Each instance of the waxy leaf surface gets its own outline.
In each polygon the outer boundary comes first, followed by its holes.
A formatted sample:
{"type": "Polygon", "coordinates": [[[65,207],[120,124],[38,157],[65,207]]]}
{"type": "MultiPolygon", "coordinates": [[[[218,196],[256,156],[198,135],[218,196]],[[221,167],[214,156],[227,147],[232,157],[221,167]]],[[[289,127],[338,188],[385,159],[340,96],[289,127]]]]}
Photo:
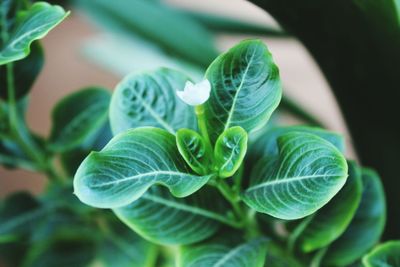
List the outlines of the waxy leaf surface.
{"type": "Polygon", "coordinates": [[[245,130],[239,126],[235,126],[224,131],[218,138],[215,145],[214,152],[214,158],[216,162],[216,166],[219,172],[219,176],[223,178],[230,177],[239,169],[246,154],[247,148],[248,136],[245,130]]]}
{"type": "Polygon", "coordinates": [[[114,210],[117,216],[130,227],[144,238],[159,244],[188,244],[200,241],[209,237],[214,234],[222,223],[229,223],[229,219],[224,215],[228,210],[228,206],[222,199],[219,201],[217,191],[204,189],[186,198],[174,198],[166,189],[155,186],[138,200],[126,206],[114,210]]]}
{"type": "Polygon", "coordinates": [[[95,207],[104,208],[118,208],[129,204],[141,197],[153,184],[160,184],[168,187],[173,195],[177,197],[186,197],[201,188],[212,176],[201,176],[193,174],[182,158],[176,146],[175,136],[162,129],[150,127],[144,127],[126,131],[116,136],[99,152],[92,152],[82,163],[78,169],[74,179],[74,187],[75,193],[82,202],[95,207]]]}
{"type": "Polygon", "coordinates": [[[9,34],[9,38],[3,45],[0,51],[0,65],[7,64],[7,63],[22,59],[30,53],[30,46],[33,41],[40,39],[47,35],[47,33],[63,20],[68,14],[59,6],[53,6],[44,2],[37,2],[31,6],[29,10],[20,12],[18,15],[18,21],[11,32],[9,34]]]}
{"type": "Polygon", "coordinates": [[[211,64],[206,73],[206,78],[210,81],[212,88],[210,98],[204,105],[207,119],[207,126],[212,142],[215,142],[219,135],[224,131],[234,126],[240,126],[248,133],[265,125],[273,112],[279,104],[281,97],[281,85],[278,68],[274,63],[271,55],[267,48],[261,41],[255,40],[247,40],[242,42],[220,56],[211,64]]]}
{"type": "Polygon", "coordinates": [[[250,185],[243,193],[243,199],[247,205],[259,212],[265,213],[278,218],[288,220],[301,218],[310,215],[326,204],[342,188],[346,181],[348,169],[346,161],[343,155],[330,143],[315,135],[295,132],[283,135],[278,139],[279,155],[275,157],[266,157],[260,160],[252,171],[250,185]]]}
{"type": "Polygon", "coordinates": [[[176,90],[183,90],[186,82],[190,79],[180,72],[168,69],[160,69],[151,73],[135,74],[129,75],[118,84],[113,95],[110,108],[110,122],[114,134],[117,134],[128,129],[144,126],[152,126],[162,128],[174,134],[179,128],[195,128],[196,121],[193,109],[180,100],[176,94],[176,90]]]}

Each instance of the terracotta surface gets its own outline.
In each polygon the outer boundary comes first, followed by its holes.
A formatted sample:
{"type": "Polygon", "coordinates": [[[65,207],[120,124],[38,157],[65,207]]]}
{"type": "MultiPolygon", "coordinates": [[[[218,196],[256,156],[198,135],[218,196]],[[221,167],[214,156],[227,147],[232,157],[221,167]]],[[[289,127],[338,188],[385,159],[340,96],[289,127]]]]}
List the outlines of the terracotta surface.
{"type": "MultiPolygon", "coordinates": [[[[89,85],[101,85],[112,89],[120,78],[116,77],[84,60],[80,54],[81,42],[91,36],[96,35],[96,31],[75,11],[69,18],[46,37],[43,42],[46,55],[46,64],[32,91],[31,103],[27,117],[30,127],[37,133],[47,136],[50,128],[50,112],[55,102],[70,92],[89,85]]],[[[335,103],[326,83],[314,62],[310,58],[308,54],[297,41],[290,39],[281,40],[277,39],[265,39],[279,67],[285,87],[285,93],[295,98],[309,110],[320,117],[330,129],[346,134],[345,126],[335,103]]],[[[169,0],[174,4],[205,11],[213,7],[213,12],[222,12],[228,15],[235,16],[252,21],[263,23],[273,23],[270,17],[250,4],[241,0],[197,1],[169,0]],[[228,2],[232,4],[227,8],[223,5],[228,2]]],[[[17,190],[30,190],[36,193],[41,191],[45,181],[41,175],[22,171],[14,171],[6,170],[0,167],[0,197],[17,190]]],[[[223,51],[240,40],[250,36],[238,36],[234,37],[223,35],[216,38],[219,46],[223,51]]],[[[350,148],[349,155],[353,155],[350,148]]]]}

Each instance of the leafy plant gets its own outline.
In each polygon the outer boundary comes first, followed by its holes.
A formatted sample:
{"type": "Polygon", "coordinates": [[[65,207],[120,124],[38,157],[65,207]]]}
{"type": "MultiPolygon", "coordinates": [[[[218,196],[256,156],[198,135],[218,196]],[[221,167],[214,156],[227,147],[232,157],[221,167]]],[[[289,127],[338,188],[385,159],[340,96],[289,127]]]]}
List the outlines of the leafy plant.
{"type": "MultiPolygon", "coordinates": [[[[26,95],[43,62],[40,45],[31,42],[41,37],[68,15],[62,8],[44,3],[28,4],[24,1],[2,1],[1,6],[1,29],[2,33],[0,71],[5,78],[0,83],[3,94],[0,103],[1,119],[0,162],[10,168],[18,167],[47,173],[50,185],[41,196],[35,197],[27,193],[16,193],[0,203],[0,258],[11,266],[277,266],[399,266],[399,246],[397,240],[374,248],[380,239],[386,222],[386,204],[382,184],[377,173],[345,158],[343,138],[339,135],[320,128],[304,126],[279,127],[269,120],[282,99],[282,88],[278,70],[268,49],[261,40],[245,40],[219,56],[208,67],[202,82],[194,84],[188,76],[175,70],[163,68],[151,72],[129,75],[118,84],[112,96],[103,88],[85,88],[61,100],[55,107],[52,115],[53,127],[49,138],[38,137],[29,130],[24,121],[24,112],[27,102],[26,95]],[[17,72],[28,72],[25,82],[18,83],[17,72]]],[[[165,18],[165,23],[177,24],[165,18]]],[[[207,60],[198,56],[192,60],[207,60]]]]}

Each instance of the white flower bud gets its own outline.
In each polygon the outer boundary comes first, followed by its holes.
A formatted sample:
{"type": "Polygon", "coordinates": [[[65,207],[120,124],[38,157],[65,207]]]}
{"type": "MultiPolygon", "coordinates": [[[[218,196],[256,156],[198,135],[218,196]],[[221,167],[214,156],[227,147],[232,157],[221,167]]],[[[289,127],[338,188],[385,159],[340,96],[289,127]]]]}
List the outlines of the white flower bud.
{"type": "Polygon", "coordinates": [[[178,91],[176,92],[179,98],[183,101],[189,105],[195,106],[200,105],[206,102],[210,96],[211,86],[210,82],[206,79],[196,84],[191,83],[193,82],[188,81],[186,82],[185,87],[183,91],[178,91]]]}

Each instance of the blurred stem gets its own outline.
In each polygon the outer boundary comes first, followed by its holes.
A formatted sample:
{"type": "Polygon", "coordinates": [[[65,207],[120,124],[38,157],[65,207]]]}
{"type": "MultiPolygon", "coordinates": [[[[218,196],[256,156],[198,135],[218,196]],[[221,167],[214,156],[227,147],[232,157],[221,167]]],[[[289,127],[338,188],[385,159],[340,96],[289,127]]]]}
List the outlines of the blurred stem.
{"type": "Polygon", "coordinates": [[[199,106],[195,106],[195,113],[197,117],[198,125],[200,133],[204,139],[206,144],[206,148],[212,159],[213,157],[213,149],[210,138],[208,133],[204,111],[204,105],[197,105],[199,106]]]}
{"type": "Polygon", "coordinates": [[[310,265],[310,267],[320,267],[321,263],[321,262],[327,251],[328,247],[325,247],[317,252],[312,259],[310,265]]]}
{"type": "Polygon", "coordinates": [[[38,169],[44,172],[50,179],[54,180],[63,181],[56,171],[53,165],[51,164],[42,150],[40,150],[36,143],[33,139],[32,136],[26,127],[24,122],[21,120],[22,116],[18,112],[16,103],[15,90],[15,85],[13,67],[13,63],[6,64],[7,80],[8,106],[9,110],[9,122],[12,136],[21,148],[33,162],[37,165],[38,169]]]}

